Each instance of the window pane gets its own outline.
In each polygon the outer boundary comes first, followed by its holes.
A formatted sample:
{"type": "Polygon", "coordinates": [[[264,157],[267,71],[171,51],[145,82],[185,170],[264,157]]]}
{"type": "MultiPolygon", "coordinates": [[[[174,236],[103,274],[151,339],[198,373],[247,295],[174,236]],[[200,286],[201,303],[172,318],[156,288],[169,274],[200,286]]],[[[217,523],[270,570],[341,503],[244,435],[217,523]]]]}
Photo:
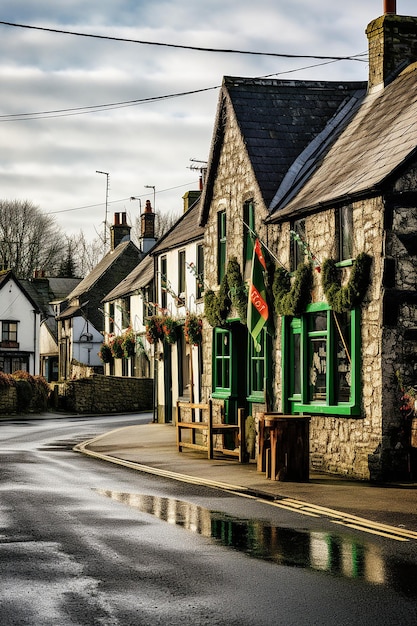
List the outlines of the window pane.
{"type": "Polygon", "coordinates": [[[352,206],[343,206],[339,212],[339,253],[340,261],[353,258],[353,221],[352,206]]]}
{"type": "Polygon", "coordinates": [[[305,252],[303,247],[300,243],[306,241],[306,237],[305,220],[301,218],[293,223],[292,229],[296,234],[301,242],[299,243],[294,239],[291,240],[291,259],[292,271],[296,270],[300,264],[304,263],[305,259],[305,252]]]}
{"type": "Polygon", "coordinates": [[[226,257],[226,211],[218,212],[218,283],[220,283],[223,278],[225,273],[226,257]]]}
{"type": "Polygon", "coordinates": [[[326,376],[327,362],[326,341],[325,339],[311,338],[310,343],[310,352],[311,356],[310,367],[310,375],[311,397],[313,401],[326,401],[326,376]]]}
{"type": "Polygon", "coordinates": [[[315,313],[310,316],[311,322],[311,330],[314,331],[326,331],[327,329],[327,314],[326,310],[321,312],[315,313]]]}
{"type": "Polygon", "coordinates": [[[336,378],[336,402],[349,402],[351,393],[351,329],[350,312],[342,315],[334,314],[335,322],[335,338],[337,375],[336,378]]]}

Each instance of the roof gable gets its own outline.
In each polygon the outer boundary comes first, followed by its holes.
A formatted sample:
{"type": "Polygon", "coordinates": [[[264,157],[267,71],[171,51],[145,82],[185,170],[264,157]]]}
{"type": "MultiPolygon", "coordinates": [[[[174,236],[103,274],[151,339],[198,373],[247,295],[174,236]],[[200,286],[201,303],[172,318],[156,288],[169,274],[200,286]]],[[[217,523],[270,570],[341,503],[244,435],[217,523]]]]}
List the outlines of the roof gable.
{"type": "Polygon", "coordinates": [[[141,252],[131,240],[121,243],[113,250],[109,251],[93,269],[76,287],[68,296],[68,300],[71,300],[80,296],[90,291],[95,284],[102,278],[113,264],[124,254],[130,250],[138,253],[138,259],[141,252]]]}
{"type": "MultiPolygon", "coordinates": [[[[36,313],[40,313],[40,309],[37,303],[30,293],[26,290],[24,285],[17,279],[12,270],[8,271],[0,274],[0,292],[4,288],[9,280],[12,280],[20,290],[31,305],[34,309],[36,313]]],[[[1,297],[4,298],[4,296],[1,297]]]]}
{"type": "Polygon", "coordinates": [[[224,137],[225,120],[229,110],[233,112],[240,130],[242,138],[265,204],[269,206],[287,173],[297,158],[314,139],[318,135],[323,132],[330,120],[362,89],[365,94],[366,83],[347,82],[287,81],[268,79],[256,79],[225,77],[222,85],[212,143],[205,193],[202,201],[201,222],[204,223],[208,213],[211,200],[211,196],[224,137]]]}
{"type": "Polygon", "coordinates": [[[384,182],[414,155],[417,147],[417,64],[412,64],[384,89],[370,92],[363,101],[357,112],[329,149],[310,169],[309,177],[300,189],[295,188],[287,198],[277,206],[271,221],[277,221],[298,211],[308,210],[323,204],[339,202],[349,197],[378,192],[384,182]]]}

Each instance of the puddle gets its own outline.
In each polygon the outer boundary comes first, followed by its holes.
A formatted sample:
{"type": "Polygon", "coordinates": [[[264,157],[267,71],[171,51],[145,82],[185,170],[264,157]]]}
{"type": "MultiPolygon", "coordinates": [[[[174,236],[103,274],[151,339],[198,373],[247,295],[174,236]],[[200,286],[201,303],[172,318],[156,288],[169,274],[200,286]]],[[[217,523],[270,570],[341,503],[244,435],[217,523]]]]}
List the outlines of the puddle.
{"type": "Polygon", "coordinates": [[[352,538],[321,531],[302,531],[278,527],[261,520],[252,520],[237,518],[184,501],[150,495],[133,494],[97,489],[97,493],[157,517],[165,522],[182,527],[187,530],[217,541],[222,545],[242,552],[249,556],[286,566],[299,567],[325,572],[346,578],[362,580],[374,584],[391,586],[408,597],[417,597],[417,564],[407,563],[384,557],[378,547],[370,543],[356,541],[352,538]]]}

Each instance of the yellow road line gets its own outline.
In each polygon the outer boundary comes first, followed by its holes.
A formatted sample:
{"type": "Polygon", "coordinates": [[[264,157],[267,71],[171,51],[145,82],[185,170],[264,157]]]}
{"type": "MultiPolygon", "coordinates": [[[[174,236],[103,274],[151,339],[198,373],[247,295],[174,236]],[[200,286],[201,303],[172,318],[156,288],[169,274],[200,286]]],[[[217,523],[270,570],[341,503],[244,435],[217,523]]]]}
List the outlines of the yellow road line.
{"type": "Polygon", "coordinates": [[[372,528],[373,527],[366,527],[358,525],[351,523],[344,523],[346,522],[332,520],[332,523],[340,525],[362,531],[387,538],[398,541],[408,542],[408,538],[401,537],[394,534],[390,534],[386,532],[382,532],[372,528]]]}

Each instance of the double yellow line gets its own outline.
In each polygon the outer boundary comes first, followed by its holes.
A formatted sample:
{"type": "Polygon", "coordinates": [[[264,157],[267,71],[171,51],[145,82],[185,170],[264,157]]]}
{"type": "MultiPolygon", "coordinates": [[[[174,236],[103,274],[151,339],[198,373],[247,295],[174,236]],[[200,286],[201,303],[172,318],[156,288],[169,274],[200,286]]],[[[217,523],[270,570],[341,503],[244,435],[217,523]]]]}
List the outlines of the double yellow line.
{"type": "Polygon", "coordinates": [[[290,498],[284,498],[278,501],[268,502],[272,505],[290,511],[317,518],[322,517],[328,518],[332,523],[398,541],[405,542],[411,540],[417,540],[417,532],[373,521],[353,515],[328,508],[300,501],[290,498]]]}

